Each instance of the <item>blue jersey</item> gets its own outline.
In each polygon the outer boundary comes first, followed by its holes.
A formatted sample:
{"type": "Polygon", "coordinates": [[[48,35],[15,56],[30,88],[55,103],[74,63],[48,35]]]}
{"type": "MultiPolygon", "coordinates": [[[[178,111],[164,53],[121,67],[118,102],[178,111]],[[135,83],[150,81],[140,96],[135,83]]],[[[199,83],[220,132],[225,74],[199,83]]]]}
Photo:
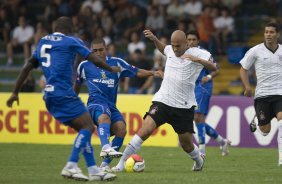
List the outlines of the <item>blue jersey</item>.
{"type": "MultiPolygon", "coordinates": [[[[200,85],[205,88],[212,91],[213,84],[212,80],[209,80],[207,83],[203,84],[201,82],[203,77],[208,75],[210,74],[209,70],[204,67],[201,71],[196,81],[196,85],[195,88],[200,85]]],[[[217,63],[216,62],[213,58],[214,57],[210,56],[209,60],[213,62],[213,63],[217,63]]],[[[201,49],[204,49],[200,47],[198,47],[201,49]]]]}
{"type": "Polygon", "coordinates": [[[65,35],[57,32],[46,36],[42,38],[36,48],[32,56],[38,60],[41,67],[43,71],[46,81],[45,96],[76,96],[76,95],[73,89],[73,67],[76,54],[79,54],[84,57],[87,57],[91,52],[84,44],[82,41],[75,37],[65,35]]]}
{"type": "Polygon", "coordinates": [[[118,83],[120,78],[125,77],[135,77],[139,69],[132,66],[127,63],[127,62],[120,58],[112,57],[106,57],[106,61],[109,66],[117,66],[121,67],[121,73],[112,73],[108,71],[102,69],[94,65],[88,61],[83,62],[78,66],[77,73],[77,78],[76,82],[80,86],[85,79],[88,89],[89,93],[88,105],[94,100],[98,98],[104,100],[113,105],[116,104],[118,88],[118,83]]]}
{"type": "MultiPolygon", "coordinates": [[[[205,68],[203,68],[200,73],[196,81],[195,90],[195,95],[197,103],[197,107],[195,109],[195,113],[201,113],[207,116],[209,104],[210,98],[212,94],[213,84],[212,80],[209,80],[207,83],[203,84],[201,83],[203,77],[208,75],[211,73],[205,68]]],[[[216,63],[212,56],[208,59],[210,60],[214,63],[216,63]]],[[[201,49],[203,48],[198,47],[201,49]]]]}

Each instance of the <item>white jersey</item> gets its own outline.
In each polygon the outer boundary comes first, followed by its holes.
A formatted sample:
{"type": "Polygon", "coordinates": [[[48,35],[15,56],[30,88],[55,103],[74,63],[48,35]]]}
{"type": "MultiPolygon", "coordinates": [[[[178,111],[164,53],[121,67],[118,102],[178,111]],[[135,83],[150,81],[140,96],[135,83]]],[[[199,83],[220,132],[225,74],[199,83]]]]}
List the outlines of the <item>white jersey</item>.
{"type": "MultiPolygon", "coordinates": [[[[204,67],[202,64],[178,57],[174,53],[171,45],[169,45],[164,48],[164,53],[167,57],[165,68],[164,77],[160,88],[158,92],[154,96],[152,101],[156,101],[161,102],[169,106],[179,108],[185,108],[189,109],[193,106],[196,106],[196,101],[194,92],[195,82],[200,72],[204,67]]],[[[192,47],[187,50],[184,54],[189,54],[194,56],[208,61],[210,57],[210,53],[204,50],[200,49],[196,47],[192,47]]]]}
{"type": "Polygon", "coordinates": [[[257,84],[255,94],[255,98],[273,95],[282,95],[282,48],[280,44],[278,44],[278,49],[274,52],[273,52],[269,49],[268,49],[264,43],[255,46],[248,51],[240,62],[240,63],[244,69],[248,70],[254,65],[256,73],[257,79],[257,84]]]}

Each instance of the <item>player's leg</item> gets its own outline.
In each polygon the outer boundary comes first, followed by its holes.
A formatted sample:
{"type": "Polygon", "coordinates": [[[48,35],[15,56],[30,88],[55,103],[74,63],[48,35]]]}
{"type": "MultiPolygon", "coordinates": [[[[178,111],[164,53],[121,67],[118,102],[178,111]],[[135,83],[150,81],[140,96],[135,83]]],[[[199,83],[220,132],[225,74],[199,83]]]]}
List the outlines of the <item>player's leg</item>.
{"type": "Polygon", "coordinates": [[[281,98],[279,98],[273,102],[273,109],[277,119],[278,123],[278,137],[277,135],[278,149],[279,155],[278,166],[282,166],[282,96],[279,97],[281,98]]]}
{"type": "Polygon", "coordinates": [[[143,143],[152,133],[157,127],[156,123],[155,122],[149,114],[145,119],[142,124],[142,126],[133,137],[125,149],[122,156],[119,161],[119,162],[116,166],[112,168],[112,171],[116,172],[123,171],[124,169],[124,164],[128,157],[133,154],[140,150],[141,146],[143,143]]]}
{"type": "Polygon", "coordinates": [[[271,129],[271,120],[275,115],[272,110],[270,99],[272,97],[269,97],[265,98],[255,99],[255,105],[254,103],[256,114],[256,116],[258,120],[258,126],[259,128],[257,130],[261,135],[266,136],[268,135],[271,129]]]}
{"type": "Polygon", "coordinates": [[[194,117],[194,121],[195,121],[198,132],[198,137],[199,149],[201,153],[206,154],[205,149],[205,137],[206,131],[204,117],[205,119],[204,114],[203,114],[199,112],[197,113],[195,113],[194,117]]]}
{"type": "MultiPolygon", "coordinates": [[[[88,166],[89,176],[92,174],[96,174],[100,173],[100,171],[96,165],[93,153],[93,149],[91,143],[91,137],[94,130],[94,126],[91,118],[89,114],[81,100],[77,97],[56,97],[51,98],[46,98],[45,100],[48,111],[57,119],[61,122],[64,122],[64,124],[71,127],[76,130],[78,134],[74,142],[71,154],[69,160],[64,168],[61,173],[62,176],[80,180],[88,180],[89,178],[83,175],[81,171],[77,165],[79,158],[80,152],[83,151],[83,155],[85,159],[87,166],[88,166]]],[[[110,175],[106,174],[99,178],[100,180],[109,180],[115,178],[115,175],[110,175]]]]}
{"type": "Polygon", "coordinates": [[[114,150],[111,146],[109,139],[110,138],[111,116],[111,111],[107,104],[103,102],[99,101],[95,101],[95,104],[91,105],[89,109],[88,109],[90,113],[93,120],[98,127],[97,128],[98,135],[101,143],[102,149],[100,153],[100,157],[104,158],[109,157],[114,158],[119,157],[123,154],[120,152],[118,152],[114,150]]]}
{"type": "MultiPolygon", "coordinates": [[[[114,122],[111,126],[111,131],[114,136],[114,137],[111,143],[112,148],[116,150],[118,152],[123,144],[124,138],[126,134],[126,126],[124,121],[116,121],[118,122],[114,122]]],[[[101,164],[100,168],[105,168],[107,170],[110,163],[111,163],[112,159],[112,158],[107,157],[109,158],[105,158],[101,164]]]]}
{"type": "Polygon", "coordinates": [[[197,146],[193,144],[193,138],[192,134],[194,133],[193,118],[194,120],[194,107],[189,108],[191,109],[170,108],[170,112],[171,118],[169,122],[167,123],[171,124],[174,130],[178,135],[179,141],[182,148],[189,156],[193,161],[194,159],[194,165],[192,168],[193,171],[201,171],[203,167],[204,163],[204,154],[200,153],[200,152],[197,146]]]}
{"type": "Polygon", "coordinates": [[[276,115],[278,122],[278,134],[277,138],[278,144],[279,158],[278,165],[281,166],[282,166],[282,112],[281,110],[278,114],[277,112],[277,117],[276,115]]]}
{"type": "Polygon", "coordinates": [[[79,134],[76,140],[74,145],[75,149],[80,148],[82,151],[84,157],[88,168],[89,178],[90,181],[97,180],[112,180],[116,178],[116,175],[109,173],[104,172],[100,170],[100,169],[96,164],[94,156],[94,151],[91,142],[91,137],[94,130],[94,128],[93,129],[91,133],[89,134],[90,131],[86,132],[85,129],[88,130],[87,127],[92,125],[93,128],[94,124],[92,121],[90,114],[87,112],[80,116],[80,117],[73,120],[71,126],[77,130],[78,130],[80,125],[83,125],[79,131],[79,134]],[[85,144],[84,146],[83,148],[83,144],[85,144]],[[81,144],[81,146],[78,145],[81,144]]]}
{"type": "Polygon", "coordinates": [[[204,85],[202,85],[198,84],[195,89],[195,94],[197,103],[197,107],[195,109],[194,122],[195,120],[196,126],[198,131],[197,131],[199,147],[201,153],[206,154],[205,149],[205,137],[206,133],[205,122],[205,116],[208,112],[209,103],[211,91],[210,90],[205,88],[204,85]]]}
{"type": "Polygon", "coordinates": [[[116,172],[123,171],[124,169],[124,164],[127,158],[131,155],[135,153],[139,150],[140,150],[142,144],[152,133],[156,128],[166,122],[168,117],[167,118],[168,113],[166,111],[166,107],[164,104],[157,102],[153,102],[148,112],[145,114],[144,119],[142,126],[133,137],[130,142],[125,149],[123,153],[123,155],[120,159],[118,164],[114,167],[113,166],[112,171],[116,172]]]}
{"type": "Polygon", "coordinates": [[[200,153],[200,152],[197,146],[193,144],[192,134],[189,132],[185,132],[187,133],[179,134],[178,135],[180,143],[181,146],[183,150],[187,153],[188,153],[189,157],[193,160],[194,160],[194,164],[192,168],[193,171],[201,171],[203,167],[204,163],[204,155],[200,153]]]}

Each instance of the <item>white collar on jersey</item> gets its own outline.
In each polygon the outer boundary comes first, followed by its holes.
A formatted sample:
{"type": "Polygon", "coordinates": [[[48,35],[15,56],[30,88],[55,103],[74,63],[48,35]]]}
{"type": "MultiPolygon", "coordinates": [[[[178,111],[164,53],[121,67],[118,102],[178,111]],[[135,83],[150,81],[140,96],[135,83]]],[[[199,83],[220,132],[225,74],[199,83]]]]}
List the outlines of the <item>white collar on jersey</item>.
{"type": "Polygon", "coordinates": [[[59,32],[54,32],[53,35],[65,35],[63,33],[59,32]]]}

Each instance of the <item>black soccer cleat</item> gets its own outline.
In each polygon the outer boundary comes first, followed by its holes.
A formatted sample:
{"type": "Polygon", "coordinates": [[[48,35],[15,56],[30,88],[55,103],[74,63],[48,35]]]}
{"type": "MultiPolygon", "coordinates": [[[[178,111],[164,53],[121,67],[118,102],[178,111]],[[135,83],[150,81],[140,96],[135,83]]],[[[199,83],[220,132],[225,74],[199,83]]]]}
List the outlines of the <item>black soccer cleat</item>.
{"type": "Polygon", "coordinates": [[[255,132],[257,128],[257,126],[255,122],[255,120],[256,116],[255,115],[251,122],[249,126],[250,127],[250,131],[253,132],[255,132]]]}

